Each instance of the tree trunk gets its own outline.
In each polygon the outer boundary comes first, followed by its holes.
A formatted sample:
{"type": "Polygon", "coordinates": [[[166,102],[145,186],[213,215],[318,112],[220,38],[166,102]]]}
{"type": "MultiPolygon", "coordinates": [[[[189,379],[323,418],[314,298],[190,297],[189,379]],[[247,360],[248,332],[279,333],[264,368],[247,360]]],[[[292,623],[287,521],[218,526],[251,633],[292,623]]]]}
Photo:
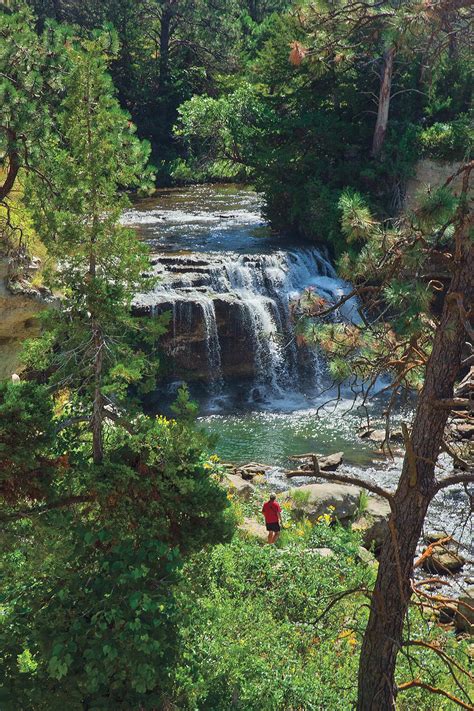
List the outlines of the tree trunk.
{"type": "Polygon", "coordinates": [[[3,201],[9,194],[13,188],[20,168],[20,159],[15,132],[11,129],[7,127],[2,127],[2,130],[6,133],[7,139],[8,170],[4,181],[0,188],[0,201],[3,201]]]}
{"type": "Polygon", "coordinates": [[[433,340],[433,350],[426,368],[425,383],[419,398],[411,435],[412,453],[407,450],[398,487],[394,497],[394,507],[389,521],[390,533],[384,543],[380,557],[378,574],[373,595],[369,619],[361,650],[358,685],[357,711],[387,711],[394,709],[397,690],[394,678],[397,655],[402,643],[403,624],[411,595],[411,580],[414,556],[428,506],[435,492],[435,464],[440,450],[449,409],[436,407],[435,401],[452,398],[455,381],[460,368],[462,349],[466,336],[460,310],[456,300],[458,294],[468,309],[474,297],[474,250],[469,239],[469,220],[465,219],[457,231],[458,258],[453,265],[455,269],[440,321],[433,340]]]}
{"type": "Polygon", "coordinates": [[[371,154],[374,157],[378,157],[382,148],[384,142],[388,121],[389,112],[394,59],[396,50],[395,47],[390,47],[384,54],[381,81],[379,95],[377,119],[373,139],[371,154]]]}
{"type": "Polygon", "coordinates": [[[94,361],[94,391],[93,402],[92,425],[93,447],[93,460],[95,464],[101,464],[103,460],[103,400],[101,390],[102,373],[103,363],[103,342],[102,333],[99,324],[93,320],[92,328],[95,354],[94,361]]]}
{"type": "Polygon", "coordinates": [[[173,12],[171,7],[166,3],[163,8],[161,19],[160,38],[160,52],[159,75],[159,88],[161,93],[165,90],[168,83],[169,73],[169,55],[170,29],[173,12]]]}

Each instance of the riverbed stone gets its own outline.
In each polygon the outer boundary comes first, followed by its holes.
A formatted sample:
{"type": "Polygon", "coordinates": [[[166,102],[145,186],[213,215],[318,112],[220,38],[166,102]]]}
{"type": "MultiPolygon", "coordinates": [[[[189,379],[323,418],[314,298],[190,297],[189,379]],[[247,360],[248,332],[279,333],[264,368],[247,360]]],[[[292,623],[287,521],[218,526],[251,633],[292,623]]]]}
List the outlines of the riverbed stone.
{"type": "Polygon", "coordinates": [[[441,540],[449,537],[449,534],[445,531],[429,531],[424,537],[424,539],[427,544],[431,544],[441,540]]]}
{"type": "Polygon", "coordinates": [[[335,470],[342,464],[343,460],[343,452],[338,452],[324,457],[318,458],[318,463],[321,470],[330,472],[335,470]]]}
{"type": "Polygon", "coordinates": [[[464,423],[457,425],[455,429],[455,432],[461,439],[474,440],[474,422],[464,422],[464,423]]]}
{"type": "MultiPolygon", "coordinates": [[[[377,444],[382,444],[386,438],[386,433],[385,429],[365,428],[359,430],[359,438],[366,439],[377,444]]],[[[402,431],[399,427],[394,429],[389,432],[389,442],[394,443],[403,444],[404,440],[402,431]]]]}
{"type": "Polygon", "coordinates": [[[465,558],[457,552],[451,550],[440,548],[434,548],[432,553],[423,560],[423,568],[428,572],[443,575],[459,572],[465,564],[465,558]]]}
{"type": "Polygon", "coordinates": [[[335,507],[332,511],[333,516],[339,520],[344,521],[354,516],[358,507],[361,489],[355,486],[330,482],[332,483],[310,484],[299,487],[294,491],[298,492],[293,499],[291,491],[282,493],[279,498],[292,500],[292,513],[297,518],[307,517],[314,524],[320,516],[328,512],[330,507],[335,507]]]}
{"type": "Polygon", "coordinates": [[[456,614],[455,617],[455,624],[457,631],[466,632],[470,634],[474,634],[474,586],[467,589],[460,597],[458,601],[456,614]]]}

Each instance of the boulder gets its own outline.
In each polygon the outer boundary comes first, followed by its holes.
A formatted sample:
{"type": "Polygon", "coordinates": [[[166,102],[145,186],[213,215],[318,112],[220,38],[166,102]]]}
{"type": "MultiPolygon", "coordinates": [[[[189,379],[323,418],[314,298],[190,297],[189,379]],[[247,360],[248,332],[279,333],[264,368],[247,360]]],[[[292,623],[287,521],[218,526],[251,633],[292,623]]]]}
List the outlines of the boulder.
{"type": "MultiPolygon", "coordinates": [[[[364,428],[359,431],[359,438],[367,439],[374,443],[381,444],[385,441],[386,437],[386,433],[385,429],[364,428]]],[[[404,440],[402,430],[397,428],[390,431],[389,436],[389,441],[401,444],[403,444],[404,440]]]]}
{"type": "Polygon", "coordinates": [[[388,532],[388,520],[391,510],[388,501],[381,497],[375,496],[370,496],[365,510],[357,520],[352,525],[353,530],[361,532],[363,536],[363,545],[368,549],[374,548],[376,552],[380,549],[388,532]]]}
{"type": "Polygon", "coordinates": [[[292,498],[292,492],[284,492],[280,495],[280,499],[290,499],[292,503],[292,511],[296,518],[306,517],[314,524],[320,516],[328,512],[329,507],[334,507],[333,516],[339,520],[343,521],[353,517],[358,508],[361,489],[355,486],[330,482],[332,483],[311,484],[298,487],[296,497],[292,498]]]}
{"type": "Polygon", "coordinates": [[[243,498],[247,499],[255,492],[255,488],[252,484],[238,476],[231,474],[224,474],[223,482],[224,486],[229,489],[237,495],[243,498]]]}
{"type": "Polygon", "coordinates": [[[442,605],[439,609],[439,622],[442,624],[451,625],[454,620],[456,615],[457,605],[454,600],[442,605]]]}
{"type": "Polygon", "coordinates": [[[432,531],[427,533],[424,537],[424,539],[425,543],[430,544],[434,543],[441,540],[449,537],[449,534],[445,531],[432,531]]]}
{"type": "Polygon", "coordinates": [[[466,561],[458,552],[440,547],[438,548],[434,548],[431,554],[424,559],[422,565],[427,572],[445,575],[458,572],[462,569],[466,561]]]}
{"type": "Polygon", "coordinates": [[[332,557],[336,554],[334,552],[331,548],[325,547],[320,547],[318,548],[313,548],[307,549],[306,553],[308,554],[317,555],[317,556],[327,558],[332,557]]]}
{"type": "Polygon", "coordinates": [[[338,452],[325,457],[318,458],[318,462],[319,466],[322,471],[334,471],[342,464],[343,460],[343,452],[338,452]]]}
{"type": "Polygon", "coordinates": [[[377,562],[372,554],[364,546],[360,546],[358,550],[357,556],[360,561],[368,565],[372,565],[377,564],[377,562]]]}
{"type": "Polygon", "coordinates": [[[455,624],[458,631],[474,634],[474,587],[469,587],[458,600],[457,609],[455,617],[455,624]]]}

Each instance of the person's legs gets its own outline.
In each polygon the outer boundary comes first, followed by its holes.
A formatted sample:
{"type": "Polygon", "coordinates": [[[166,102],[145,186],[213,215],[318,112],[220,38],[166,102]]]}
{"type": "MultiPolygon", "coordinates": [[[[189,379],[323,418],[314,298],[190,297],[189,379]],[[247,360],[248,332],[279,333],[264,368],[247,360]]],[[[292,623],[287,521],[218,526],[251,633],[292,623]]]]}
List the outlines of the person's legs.
{"type": "Polygon", "coordinates": [[[269,531],[267,540],[268,544],[272,544],[273,542],[273,535],[274,535],[272,531],[269,531]]]}
{"type": "Polygon", "coordinates": [[[279,530],[278,532],[275,532],[273,536],[273,540],[272,543],[275,544],[280,534],[279,530]]]}

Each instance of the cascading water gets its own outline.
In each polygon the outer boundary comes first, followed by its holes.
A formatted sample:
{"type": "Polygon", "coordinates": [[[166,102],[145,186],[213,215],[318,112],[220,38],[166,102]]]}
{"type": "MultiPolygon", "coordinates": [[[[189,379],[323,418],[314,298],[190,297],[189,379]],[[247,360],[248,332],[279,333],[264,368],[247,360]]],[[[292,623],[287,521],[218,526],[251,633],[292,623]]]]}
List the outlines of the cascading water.
{"type": "MultiPolygon", "coordinates": [[[[135,312],[154,315],[168,310],[172,316],[167,334],[161,339],[160,348],[167,356],[168,373],[175,382],[162,383],[148,405],[151,411],[160,412],[175,398],[177,381],[187,380],[201,405],[201,425],[219,437],[217,452],[227,461],[261,461],[275,466],[269,477],[272,487],[288,488],[288,482],[280,468],[291,454],[313,451],[327,454],[343,449],[348,473],[356,477],[363,471],[363,477],[388,487],[397,485],[402,459],[375,462],[372,445],[357,436],[357,427],[366,421],[368,407],[377,418],[382,416],[385,401],[365,403],[361,421],[350,390],[337,406],[323,407],[332,397],[326,393],[325,356],[303,345],[295,332],[292,304],[308,287],[332,304],[351,288],[339,279],[326,255],[315,248],[303,247],[271,234],[261,215],[258,195],[240,186],[200,186],[164,192],[149,200],[143,200],[124,217],[124,222],[135,226],[150,246],[158,283],[152,292],[135,298],[135,312]],[[202,381],[208,393],[202,393],[202,381]]],[[[428,514],[429,525],[438,530],[452,530],[452,521],[461,520],[461,500],[470,505],[460,488],[439,493],[428,514]]],[[[358,317],[356,301],[349,299],[331,317],[337,320],[355,321],[358,317]]],[[[410,420],[410,411],[398,413],[402,421],[410,420]]],[[[461,529],[459,538],[469,540],[469,530],[461,529]]],[[[298,478],[290,480],[292,487],[307,482],[298,478]]]]}
{"type": "MultiPolygon", "coordinates": [[[[296,337],[291,304],[307,289],[311,289],[332,305],[351,287],[338,279],[327,257],[318,248],[289,246],[282,249],[282,239],[274,240],[270,234],[257,234],[265,225],[259,213],[258,198],[251,192],[240,194],[232,212],[223,213],[216,191],[194,188],[192,203],[188,204],[189,192],[183,191],[177,210],[175,191],[173,209],[166,210],[166,193],[159,209],[133,210],[124,217],[125,222],[138,226],[152,248],[154,271],[158,281],[154,291],[136,298],[136,312],[156,314],[171,310],[172,325],[163,345],[176,375],[192,380],[207,381],[213,393],[222,392],[224,382],[246,380],[249,397],[277,396],[304,388],[313,392],[320,388],[325,366],[323,359],[296,337]]],[[[332,318],[350,320],[355,313],[355,300],[349,300],[332,318]]]]}

